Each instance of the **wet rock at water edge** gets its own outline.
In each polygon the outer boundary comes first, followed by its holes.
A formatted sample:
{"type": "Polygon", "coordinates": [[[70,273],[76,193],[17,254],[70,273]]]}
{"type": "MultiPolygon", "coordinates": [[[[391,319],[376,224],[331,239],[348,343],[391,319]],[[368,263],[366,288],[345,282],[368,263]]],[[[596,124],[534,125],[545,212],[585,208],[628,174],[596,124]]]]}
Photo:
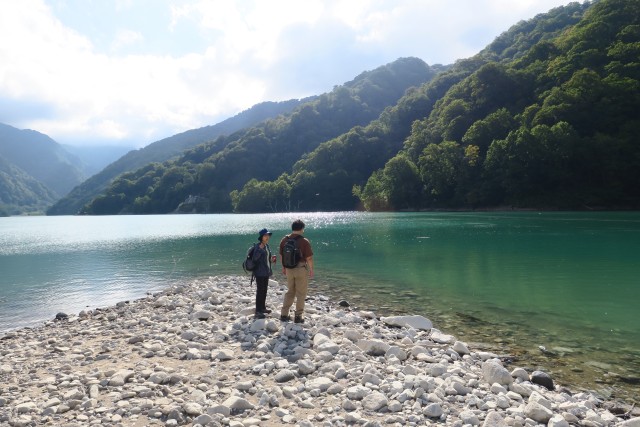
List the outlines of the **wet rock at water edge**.
{"type": "Polygon", "coordinates": [[[552,379],[550,375],[542,371],[534,371],[531,375],[531,381],[532,383],[541,385],[549,390],[554,390],[554,384],[552,379]]]}
{"type": "Polygon", "coordinates": [[[398,316],[382,317],[381,320],[386,324],[390,326],[400,327],[404,327],[413,328],[417,330],[430,330],[433,326],[432,322],[428,319],[422,316],[416,315],[409,316],[398,316]]]}
{"type": "Polygon", "coordinates": [[[57,321],[68,320],[69,316],[69,315],[63,312],[58,312],[60,313],[57,313],[54,320],[57,321]]]}

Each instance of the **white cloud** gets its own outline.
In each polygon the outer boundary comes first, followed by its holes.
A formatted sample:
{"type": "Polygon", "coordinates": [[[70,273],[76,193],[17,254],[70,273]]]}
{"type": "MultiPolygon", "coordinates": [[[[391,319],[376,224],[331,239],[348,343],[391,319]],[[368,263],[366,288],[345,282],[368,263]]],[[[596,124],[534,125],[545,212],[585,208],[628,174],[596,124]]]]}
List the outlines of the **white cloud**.
{"type": "Polygon", "coordinates": [[[55,13],[78,13],[71,0],[56,10],[48,6],[55,0],[0,1],[0,122],[11,119],[11,125],[36,129],[61,142],[104,140],[130,141],[142,145],[184,130],[215,123],[261,101],[302,97],[328,90],[364,71],[405,56],[417,56],[429,63],[449,63],[474,54],[515,23],[569,1],[561,0],[463,0],[454,3],[443,0],[307,0],[248,0],[226,1],[118,0],[111,5],[114,22],[101,22],[101,34],[92,34],[86,19],[102,19],[102,15],[68,17],[64,22],[84,19],[83,25],[65,26],[55,13]],[[162,42],[172,45],[174,49],[145,54],[145,48],[162,46],[162,42]],[[111,37],[110,43],[104,44],[104,37],[111,37]]]}
{"type": "Polygon", "coordinates": [[[123,47],[138,43],[144,40],[143,36],[140,32],[121,28],[117,30],[116,39],[111,43],[111,49],[113,52],[117,52],[123,47]]]}

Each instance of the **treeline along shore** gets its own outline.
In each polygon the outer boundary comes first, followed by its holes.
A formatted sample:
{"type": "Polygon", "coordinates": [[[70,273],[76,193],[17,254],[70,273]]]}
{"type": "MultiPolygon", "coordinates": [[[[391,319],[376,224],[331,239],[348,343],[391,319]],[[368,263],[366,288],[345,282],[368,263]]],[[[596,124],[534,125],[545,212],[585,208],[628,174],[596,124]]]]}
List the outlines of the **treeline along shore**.
{"type": "MultiPolygon", "coordinates": [[[[7,332],[0,336],[0,426],[69,426],[106,425],[113,426],[180,425],[203,426],[422,426],[429,425],[466,426],[640,426],[640,412],[632,406],[600,399],[588,392],[572,393],[570,386],[560,385],[544,372],[530,372],[511,363],[510,357],[476,350],[433,327],[432,322],[421,316],[377,317],[374,312],[357,310],[346,301],[337,302],[312,292],[308,300],[305,323],[280,322],[279,315],[255,320],[253,310],[255,292],[245,277],[229,276],[195,280],[133,302],[123,301],[110,308],[87,310],[71,316],[62,314],[40,326],[7,332]]],[[[271,280],[267,303],[278,314],[285,287],[271,280]]]]}

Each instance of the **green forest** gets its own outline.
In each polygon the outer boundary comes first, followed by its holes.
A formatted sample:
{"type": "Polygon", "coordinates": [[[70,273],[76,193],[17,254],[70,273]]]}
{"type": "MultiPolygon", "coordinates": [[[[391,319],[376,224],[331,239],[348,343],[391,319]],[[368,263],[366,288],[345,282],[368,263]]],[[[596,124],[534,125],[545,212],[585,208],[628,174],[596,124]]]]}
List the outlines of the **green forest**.
{"type": "Polygon", "coordinates": [[[465,209],[496,208],[583,209],[638,208],[640,197],[640,113],[640,5],[637,0],[603,0],[560,7],[513,26],[478,54],[449,66],[429,66],[417,58],[405,58],[364,74],[282,116],[191,149],[175,160],[152,164],[117,177],[106,191],[83,207],[83,214],[198,212],[272,212],[287,211],[465,209]]]}
{"type": "MultiPolygon", "coordinates": [[[[393,105],[404,95],[407,89],[425,83],[440,71],[440,67],[430,67],[417,58],[405,58],[362,74],[351,81],[296,107],[291,114],[284,114],[251,127],[197,146],[184,152],[178,159],[161,163],[152,163],[132,172],[124,173],[114,180],[105,193],[95,198],[82,209],[83,214],[152,213],[168,213],[176,210],[188,212],[228,212],[232,210],[231,191],[241,188],[251,179],[272,180],[291,168],[296,161],[323,143],[344,133],[355,127],[365,125],[378,117],[386,107],[393,105]],[[197,200],[197,203],[182,203],[189,199],[197,200]]],[[[295,209],[293,205],[282,206],[278,209],[285,210],[295,209]]]]}

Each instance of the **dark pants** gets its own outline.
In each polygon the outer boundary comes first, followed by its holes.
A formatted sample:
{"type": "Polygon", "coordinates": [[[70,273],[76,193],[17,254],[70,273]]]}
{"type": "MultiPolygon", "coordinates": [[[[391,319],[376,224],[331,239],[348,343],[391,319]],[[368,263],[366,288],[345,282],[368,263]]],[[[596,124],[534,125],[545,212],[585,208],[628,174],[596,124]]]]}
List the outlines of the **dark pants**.
{"type": "Polygon", "coordinates": [[[256,277],[257,290],[256,295],[256,313],[263,313],[266,308],[266,298],[267,294],[269,277],[256,277]]]}

